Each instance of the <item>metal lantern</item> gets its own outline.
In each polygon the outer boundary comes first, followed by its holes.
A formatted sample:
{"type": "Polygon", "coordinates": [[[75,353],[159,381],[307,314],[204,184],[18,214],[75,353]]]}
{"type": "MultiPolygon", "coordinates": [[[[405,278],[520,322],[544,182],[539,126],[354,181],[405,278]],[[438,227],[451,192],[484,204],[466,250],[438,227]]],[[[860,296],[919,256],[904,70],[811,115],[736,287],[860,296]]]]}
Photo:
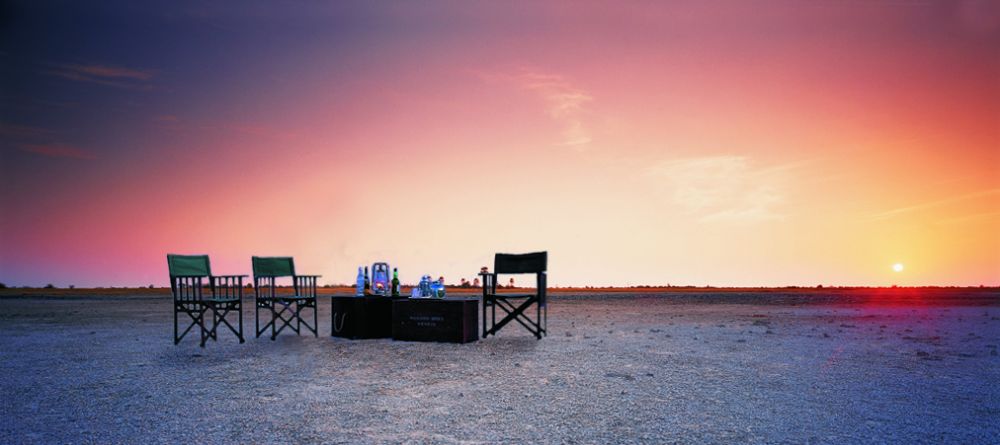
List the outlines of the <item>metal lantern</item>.
{"type": "Polygon", "coordinates": [[[372,269],[371,289],[372,293],[376,295],[389,296],[391,291],[391,269],[388,263],[382,262],[377,262],[372,265],[372,269]]]}

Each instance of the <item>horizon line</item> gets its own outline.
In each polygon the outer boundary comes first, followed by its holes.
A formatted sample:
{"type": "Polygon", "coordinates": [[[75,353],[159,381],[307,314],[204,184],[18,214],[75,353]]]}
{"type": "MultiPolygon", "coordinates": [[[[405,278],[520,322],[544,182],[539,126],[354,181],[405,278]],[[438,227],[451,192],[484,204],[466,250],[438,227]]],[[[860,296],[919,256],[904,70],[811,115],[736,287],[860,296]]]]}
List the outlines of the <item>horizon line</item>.
{"type": "MultiPolygon", "coordinates": [[[[589,285],[579,286],[575,285],[565,286],[546,286],[551,290],[620,290],[643,289],[674,289],[678,290],[693,289],[739,290],[746,289],[769,290],[794,289],[837,289],[841,290],[862,289],[1000,289],[1000,284],[956,285],[827,285],[822,284],[814,286],[797,285],[761,286],[739,285],[732,286],[716,285],[635,285],[620,286],[614,285],[595,286],[589,285]]],[[[58,286],[48,284],[44,286],[8,286],[0,287],[0,291],[19,290],[120,290],[157,290],[170,289],[170,285],[164,286],[151,285],[145,286],[86,286],[78,287],[74,285],[58,286]]],[[[317,287],[324,289],[354,289],[356,285],[348,284],[325,284],[317,287]]],[[[480,286],[464,286],[453,284],[446,284],[445,288],[461,290],[465,289],[472,290],[480,289],[480,286]]],[[[498,288],[515,289],[529,289],[535,286],[506,286],[498,285],[498,288]]],[[[276,286],[280,288],[292,287],[291,284],[276,286]]],[[[252,289],[252,283],[248,282],[243,285],[252,289]]],[[[401,284],[407,288],[415,285],[401,284]]],[[[206,282],[205,287],[210,286],[206,282]]]]}

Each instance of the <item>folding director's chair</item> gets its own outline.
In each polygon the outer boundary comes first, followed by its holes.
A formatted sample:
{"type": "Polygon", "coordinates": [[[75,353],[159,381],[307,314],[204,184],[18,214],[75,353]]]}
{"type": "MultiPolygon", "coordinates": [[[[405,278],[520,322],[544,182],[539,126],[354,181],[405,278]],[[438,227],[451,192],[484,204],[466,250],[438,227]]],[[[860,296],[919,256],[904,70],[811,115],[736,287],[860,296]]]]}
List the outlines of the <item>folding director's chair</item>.
{"type": "Polygon", "coordinates": [[[483,338],[496,334],[499,330],[512,321],[516,321],[539,339],[547,334],[546,272],[547,266],[547,252],[537,252],[525,254],[495,254],[494,273],[485,272],[480,274],[483,278],[483,338]],[[537,288],[535,293],[497,293],[497,274],[537,274],[537,288]],[[496,320],[496,308],[505,312],[501,320],[496,320]],[[536,305],[534,320],[530,315],[529,307],[536,305]],[[490,309],[490,326],[487,326],[487,313],[490,309]]]}
{"type": "Polygon", "coordinates": [[[299,335],[303,326],[318,338],[317,327],[318,323],[317,306],[317,280],[321,275],[296,275],[293,258],[289,257],[254,257],[252,259],[254,279],[255,303],[255,329],[257,338],[270,327],[272,341],[285,327],[289,328],[299,335]],[[278,293],[275,278],[292,277],[293,295],[282,295],[278,293]],[[271,320],[260,328],[260,309],[271,310],[271,320]],[[313,312],[313,321],[311,325],[302,316],[302,310],[310,308],[313,312]]]}
{"type": "Polygon", "coordinates": [[[185,255],[167,254],[167,260],[174,306],[174,343],[178,344],[195,326],[199,327],[201,338],[200,346],[204,347],[207,338],[217,340],[217,328],[221,322],[239,338],[240,343],[244,342],[242,322],[243,275],[234,275],[216,276],[211,274],[209,258],[207,255],[185,255]],[[185,314],[193,320],[183,332],[178,335],[178,316],[181,312],[185,314]],[[238,329],[231,324],[226,317],[231,312],[237,312],[238,329]],[[206,298],[203,294],[206,277],[212,295],[206,298]],[[212,312],[212,322],[210,327],[205,324],[205,313],[212,312]]]}

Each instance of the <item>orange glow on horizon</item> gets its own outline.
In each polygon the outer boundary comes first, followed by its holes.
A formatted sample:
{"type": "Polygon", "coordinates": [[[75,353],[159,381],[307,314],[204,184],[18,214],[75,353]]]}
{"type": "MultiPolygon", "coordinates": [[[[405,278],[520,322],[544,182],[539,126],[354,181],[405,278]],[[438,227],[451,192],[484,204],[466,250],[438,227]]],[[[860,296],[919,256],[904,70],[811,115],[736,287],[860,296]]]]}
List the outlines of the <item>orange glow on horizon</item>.
{"type": "MultiPolygon", "coordinates": [[[[61,127],[30,133],[23,122],[3,122],[5,190],[0,225],[0,281],[10,285],[141,285],[166,283],[165,253],[208,253],[218,273],[249,273],[251,255],[293,255],[300,270],[321,274],[328,283],[352,283],[357,266],[383,260],[399,267],[404,283],[415,282],[421,274],[471,280],[496,252],[550,251],[552,285],[1000,285],[1000,59],[1000,27],[968,24],[961,10],[917,4],[731,4],[724,9],[687,1],[682,5],[532,5],[530,18],[495,4],[452,5],[438,19],[410,5],[392,5],[371,14],[372,26],[344,36],[332,25],[305,37],[267,20],[285,39],[239,43],[213,40],[208,48],[223,54],[211,71],[160,55],[134,68],[87,65],[69,62],[41,79],[74,90],[46,100],[78,103],[61,127]],[[87,102],[125,97],[113,107],[87,102]]],[[[235,17],[231,26],[252,29],[259,18],[235,17]]]]}

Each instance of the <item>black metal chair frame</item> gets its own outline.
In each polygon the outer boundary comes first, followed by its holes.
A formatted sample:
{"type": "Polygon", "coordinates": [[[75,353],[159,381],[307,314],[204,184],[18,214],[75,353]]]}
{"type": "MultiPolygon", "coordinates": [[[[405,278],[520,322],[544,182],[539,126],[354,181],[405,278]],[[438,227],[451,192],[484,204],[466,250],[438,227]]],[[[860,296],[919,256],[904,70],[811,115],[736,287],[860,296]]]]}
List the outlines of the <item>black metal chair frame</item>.
{"type": "Polygon", "coordinates": [[[201,335],[200,344],[203,348],[206,340],[206,331],[204,323],[204,316],[208,308],[202,297],[203,282],[201,277],[192,277],[170,276],[173,297],[174,319],[174,330],[173,337],[175,346],[197,325],[201,335]],[[191,321],[179,335],[178,320],[180,312],[190,316],[191,321]]]}
{"type": "Polygon", "coordinates": [[[218,341],[217,330],[220,322],[236,335],[240,343],[244,343],[242,316],[243,279],[246,275],[230,275],[216,276],[211,274],[203,276],[170,276],[170,281],[174,307],[174,345],[178,344],[197,324],[200,332],[200,346],[204,347],[208,338],[218,341]],[[192,319],[190,323],[180,334],[178,326],[178,313],[184,313],[192,319]],[[233,326],[227,319],[227,315],[234,310],[238,315],[238,328],[233,326]],[[204,295],[204,277],[207,277],[211,294],[207,299],[204,295]],[[205,315],[209,310],[212,314],[211,328],[206,326],[205,315]]]}
{"type": "Polygon", "coordinates": [[[512,321],[516,321],[539,339],[547,335],[547,251],[516,255],[508,254],[496,254],[493,273],[481,273],[483,281],[483,339],[490,335],[496,335],[498,331],[512,321]],[[537,289],[535,293],[497,293],[497,274],[526,274],[533,273],[537,278],[537,289]],[[532,305],[536,305],[535,318],[530,318],[528,310],[532,305]],[[498,307],[504,312],[500,321],[496,320],[496,311],[498,307]],[[490,311],[490,326],[487,326],[487,311],[490,311]],[[518,305],[511,301],[524,299],[518,305]]]}
{"type": "Polygon", "coordinates": [[[242,302],[243,298],[243,281],[246,275],[225,275],[223,276],[210,276],[210,285],[212,292],[212,297],[204,301],[211,310],[213,314],[212,328],[207,332],[208,336],[217,341],[217,329],[220,322],[236,335],[240,343],[244,343],[242,302]],[[233,326],[226,317],[231,312],[237,312],[238,328],[233,326]]]}
{"type": "MultiPolygon", "coordinates": [[[[292,261],[290,275],[254,275],[255,307],[255,329],[257,338],[271,327],[271,341],[275,340],[278,334],[287,327],[300,336],[303,325],[308,331],[314,332],[314,337],[318,337],[318,316],[317,279],[322,275],[298,275],[294,273],[294,264],[292,261]],[[276,278],[291,276],[294,290],[294,295],[279,295],[277,291],[276,278]],[[271,320],[260,328],[260,309],[268,309],[271,313],[271,320]],[[311,308],[313,312],[313,322],[311,326],[302,316],[302,310],[311,308]]],[[[259,257],[254,257],[255,262],[259,257]]]]}

